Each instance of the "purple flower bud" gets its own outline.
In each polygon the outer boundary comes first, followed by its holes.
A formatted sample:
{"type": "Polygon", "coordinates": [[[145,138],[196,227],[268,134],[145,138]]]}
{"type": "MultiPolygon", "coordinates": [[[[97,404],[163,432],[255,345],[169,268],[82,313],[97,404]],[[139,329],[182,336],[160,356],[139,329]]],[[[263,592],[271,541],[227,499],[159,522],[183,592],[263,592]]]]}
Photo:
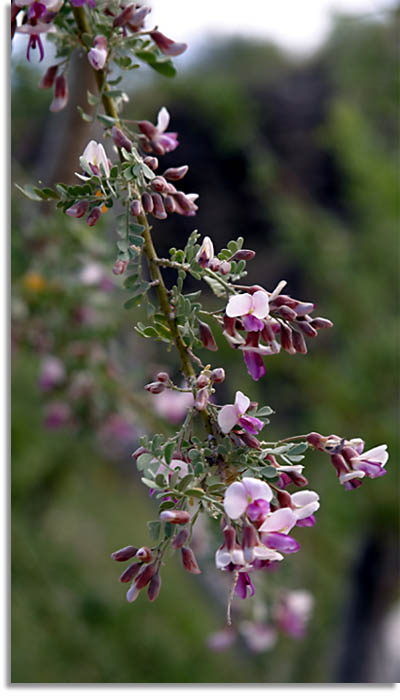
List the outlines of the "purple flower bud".
{"type": "Polygon", "coordinates": [[[153,564],[148,564],[138,576],[135,580],[135,584],[137,589],[139,590],[145,587],[149,582],[151,578],[155,575],[156,571],[156,566],[153,564]]]}
{"type": "Polygon", "coordinates": [[[164,177],[160,176],[156,176],[151,182],[151,186],[156,192],[167,193],[170,191],[170,186],[168,182],[166,181],[164,177]]]}
{"type": "Polygon", "coordinates": [[[294,472],[290,472],[290,477],[294,484],[299,487],[303,487],[308,485],[308,479],[301,474],[296,473],[298,472],[292,471],[294,472]]]}
{"type": "Polygon", "coordinates": [[[118,27],[123,26],[132,20],[135,12],[136,4],[132,3],[125,8],[114,20],[113,25],[114,28],[118,27]]]}
{"type": "Polygon", "coordinates": [[[113,274],[115,275],[119,275],[124,274],[128,264],[128,262],[123,260],[117,259],[114,264],[112,270],[113,274]]]}
{"type": "Polygon", "coordinates": [[[182,525],[187,523],[190,519],[190,515],[187,511],[183,510],[166,510],[161,513],[159,517],[162,522],[168,522],[176,524],[180,524],[182,525]]]}
{"type": "Polygon", "coordinates": [[[147,592],[148,598],[150,602],[153,602],[158,596],[160,591],[161,585],[161,578],[158,572],[151,578],[150,583],[147,592]]]}
{"type": "Polygon", "coordinates": [[[320,317],[316,317],[310,322],[313,327],[317,330],[321,329],[330,328],[333,326],[333,323],[328,319],[320,317]]]}
{"type": "Polygon", "coordinates": [[[180,549],[185,543],[187,539],[189,532],[184,528],[177,533],[172,542],[172,545],[174,549],[180,549]]]}
{"type": "Polygon", "coordinates": [[[285,350],[290,354],[294,354],[296,352],[293,344],[292,329],[288,326],[284,324],[281,324],[280,332],[281,346],[285,350]]]}
{"type": "Polygon", "coordinates": [[[312,432],[307,435],[306,439],[309,444],[316,448],[320,450],[323,450],[325,446],[326,442],[326,438],[325,438],[320,434],[316,432],[312,432]]]}
{"type": "Polygon", "coordinates": [[[249,447],[253,449],[259,449],[260,447],[260,443],[258,439],[253,435],[245,431],[245,432],[240,434],[240,437],[243,442],[249,447]]]}
{"type": "Polygon", "coordinates": [[[64,73],[56,78],[55,82],[55,86],[54,97],[52,102],[49,108],[51,112],[58,112],[65,108],[68,102],[69,98],[69,91],[67,82],[64,73]]]}
{"type": "Polygon", "coordinates": [[[221,262],[219,259],[214,257],[215,258],[212,258],[209,264],[210,269],[215,272],[219,271],[220,268],[222,263],[221,262]]]}
{"type": "Polygon", "coordinates": [[[134,199],[131,203],[130,207],[130,211],[131,215],[135,217],[139,216],[142,212],[142,205],[140,200],[134,199]]]}
{"type": "Polygon", "coordinates": [[[167,213],[165,209],[161,195],[157,193],[151,195],[153,202],[153,209],[152,213],[154,217],[160,220],[163,220],[167,218],[167,213]]]}
{"type": "Polygon", "coordinates": [[[255,251],[247,249],[244,249],[237,251],[232,257],[233,260],[239,261],[243,260],[248,261],[252,260],[255,257],[256,253],[255,251]]]}
{"type": "Polygon", "coordinates": [[[209,383],[209,379],[206,375],[202,374],[201,373],[197,379],[196,384],[196,386],[200,389],[206,387],[209,383]]]}
{"type": "Polygon", "coordinates": [[[77,202],[67,209],[65,212],[68,215],[75,218],[79,218],[83,217],[86,213],[89,205],[88,201],[84,200],[80,200],[82,201],[77,202]]]}
{"type": "Polygon", "coordinates": [[[160,382],[164,383],[168,383],[170,382],[170,378],[168,373],[166,372],[158,372],[156,376],[157,381],[160,382]]]}
{"type": "Polygon", "coordinates": [[[184,165],[179,167],[172,167],[167,169],[163,174],[164,178],[173,181],[177,181],[183,178],[187,174],[189,167],[188,165],[184,165]]]}
{"type": "Polygon", "coordinates": [[[310,527],[315,525],[316,521],[316,519],[314,515],[313,515],[308,516],[308,517],[297,520],[296,525],[298,527],[310,527]]]}
{"type": "Polygon", "coordinates": [[[294,309],[299,316],[303,316],[310,313],[314,310],[315,306],[316,305],[310,302],[297,302],[294,308],[294,309]]]}
{"type": "Polygon", "coordinates": [[[226,549],[230,552],[231,550],[232,552],[235,547],[236,541],[236,533],[235,529],[231,526],[226,526],[223,531],[224,541],[224,545],[226,549]]]}
{"type": "Polygon", "coordinates": [[[225,378],[225,370],[222,368],[217,368],[212,371],[211,377],[211,381],[214,383],[218,384],[224,382],[225,378]]]}
{"type": "Polygon", "coordinates": [[[108,55],[107,44],[107,38],[103,35],[97,35],[94,40],[93,46],[88,53],[88,60],[92,67],[96,70],[102,70],[106,63],[108,55]]]}
{"type": "Polygon", "coordinates": [[[294,308],[297,304],[297,302],[287,295],[279,295],[271,302],[271,306],[274,306],[279,307],[282,305],[286,305],[290,307],[290,308],[294,308]]]}
{"type": "Polygon", "coordinates": [[[128,24],[129,28],[134,32],[138,32],[143,26],[144,19],[151,10],[151,8],[147,6],[140,6],[134,13],[132,18],[128,24]]]}
{"type": "Polygon", "coordinates": [[[146,213],[151,213],[153,212],[154,204],[153,200],[150,194],[146,193],[143,193],[142,198],[142,202],[143,208],[146,213]]]}
{"type": "Polygon", "coordinates": [[[191,548],[183,547],[181,549],[182,563],[185,569],[189,572],[193,574],[201,574],[201,571],[198,565],[194,554],[191,548]]]}
{"type": "Polygon", "coordinates": [[[138,126],[143,135],[150,139],[150,140],[157,136],[157,130],[156,126],[149,121],[147,120],[141,120],[137,122],[138,126]]]}
{"type": "Polygon", "coordinates": [[[94,207],[89,214],[86,220],[87,224],[90,226],[94,226],[98,221],[101,215],[101,211],[100,207],[94,207]]]}
{"type": "Polygon", "coordinates": [[[285,320],[292,321],[296,320],[297,316],[296,312],[291,308],[285,305],[281,305],[279,308],[279,313],[285,320]]]}
{"type": "Polygon", "coordinates": [[[152,556],[151,549],[150,551],[149,547],[144,546],[137,550],[136,556],[143,562],[147,562],[151,561],[153,557],[152,556]]]}
{"type": "Polygon", "coordinates": [[[187,44],[183,43],[178,43],[166,37],[165,35],[158,31],[154,31],[149,33],[150,35],[162,53],[168,56],[177,56],[183,53],[187,48],[187,44]]]}
{"type": "Polygon", "coordinates": [[[42,77],[39,83],[39,89],[47,89],[52,87],[58,70],[58,65],[51,65],[47,70],[42,77]]]}
{"type": "Polygon", "coordinates": [[[137,575],[139,571],[142,566],[142,562],[137,562],[132,564],[121,574],[120,578],[120,582],[125,583],[131,581],[137,575]]]}
{"type": "Polygon", "coordinates": [[[135,601],[139,595],[140,594],[140,590],[138,590],[135,583],[134,582],[127,592],[126,597],[128,602],[131,603],[135,601]]]}
{"type": "Polygon", "coordinates": [[[339,454],[332,454],[331,457],[331,461],[336,470],[337,476],[340,477],[340,476],[349,472],[349,470],[343,457],[339,454]]]}
{"type": "Polygon", "coordinates": [[[165,197],[164,201],[164,205],[166,210],[169,214],[176,212],[176,206],[175,201],[172,196],[169,194],[165,197]]]}
{"type": "Polygon", "coordinates": [[[275,332],[273,331],[272,324],[269,322],[264,320],[264,326],[262,330],[261,331],[261,335],[264,341],[267,343],[273,342],[275,339],[275,332]]]}
{"type": "Polygon", "coordinates": [[[255,559],[254,552],[254,548],[258,543],[258,537],[257,532],[253,525],[246,524],[243,529],[243,537],[242,544],[243,548],[244,558],[246,562],[250,563],[255,559]]]}
{"type": "Polygon", "coordinates": [[[297,322],[299,330],[303,332],[306,336],[311,337],[316,337],[317,335],[317,331],[311,324],[306,321],[299,321],[297,322]]]}
{"type": "Polygon", "coordinates": [[[197,210],[197,206],[182,192],[177,192],[174,196],[179,207],[182,211],[182,213],[187,215],[193,213],[197,210]]]}
{"type": "Polygon", "coordinates": [[[227,261],[224,261],[220,266],[220,270],[221,274],[225,275],[229,273],[231,270],[231,263],[227,261]]]}
{"type": "Polygon", "coordinates": [[[212,241],[207,235],[203,240],[199,250],[196,256],[196,260],[199,265],[204,269],[208,267],[210,263],[214,256],[214,247],[212,241]]]}
{"type": "Polygon", "coordinates": [[[215,341],[214,337],[210,328],[205,322],[199,321],[199,337],[202,344],[206,349],[213,351],[217,351],[218,347],[215,341]]]}
{"type": "Polygon", "coordinates": [[[157,158],[156,157],[148,156],[144,158],[144,163],[153,170],[157,170],[159,163],[157,158]]]}
{"type": "Polygon", "coordinates": [[[145,389],[151,393],[154,394],[159,394],[165,390],[165,385],[163,382],[157,381],[158,382],[153,382],[146,385],[145,384],[145,389]]]}
{"type": "Polygon", "coordinates": [[[126,561],[130,559],[136,555],[137,551],[138,551],[136,547],[132,546],[127,546],[123,548],[112,553],[111,556],[115,561],[126,561]]]}
{"type": "Polygon", "coordinates": [[[293,345],[295,349],[298,353],[305,354],[307,354],[307,347],[304,338],[303,334],[298,331],[293,329],[292,332],[293,345]]]}
{"type": "Polygon", "coordinates": [[[292,504],[291,498],[289,493],[286,491],[277,491],[276,495],[278,501],[281,508],[289,507],[290,508],[292,504]]]}
{"type": "Polygon", "coordinates": [[[115,144],[119,149],[123,147],[129,152],[131,152],[133,145],[132,141],[129,139],[127,137],[120,129],[113,125],[111,132],[112,138],[115,144]]]}
{"type": "Polygon", "coordinates": [[[197,410],[202,411],[206,409],[208,402],[209,397],[209,393],[208,389],[204,388],[201,388],[197,393],[194,405],[197,410]]]}

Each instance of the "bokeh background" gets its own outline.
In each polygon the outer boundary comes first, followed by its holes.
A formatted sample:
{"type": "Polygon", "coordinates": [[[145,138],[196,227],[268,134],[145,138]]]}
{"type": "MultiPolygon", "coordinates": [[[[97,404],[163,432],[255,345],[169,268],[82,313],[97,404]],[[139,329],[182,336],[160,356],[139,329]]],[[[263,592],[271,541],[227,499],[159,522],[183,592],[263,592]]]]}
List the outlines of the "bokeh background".
{"type": "MultiPolygon", "coordinates": [[[[225,625],[224,601],[212,581],[222,573],[191,578],[174,558],[164,569],[162,595],[151,605],[142,597],[128,606],[110,552],[129,543],[140,545],[148,541],[146,522],[156,517],[152,502],[136,475],[130,455],[142,433],[174,430],[169,414],[142,391],[157,369],[178,370],[175,356],[165,356],[165,347],[136,336],[132,327],[143,311],[122,309],[127,294],[110,270],[115,256],[115,225],[111,211],[92,229],[55,211],[51,205],[28,201],[12,187],[12,682],[27,683],[265,683],[391,682],[399,680],[400,607],[398,601],[398,256],[398,54],[399,10],[394,3],[385,12],[336,15],[321,45],[303,53],[258,37],[223,35],[202,36],[179,62],[175,80],[154,76],[145,67],[131,73],[124,86],[132,99],[123,112],[128,119],[154,119],[160,106],[167,105],[182,145],[165,159],[165,164],[190,164],[184,190],[201,194],[197,218],[172,217],[153,226],[159,251],[184,242],[194,227],[212,238],[217,248],[241,234],[258,255],[249,266],[249,281],[271,288],[281,279],[288,280],[288,292],[301,299],[316,301],[318,314],[334,320],[334,329],[320,333],[306,357],[281,354],[268,360],[266,378],[255,384],[215,327],[219,348],[218,360],[205,350],[203,357],[228,371],[219,397],[228,403],[237,388],[276,411],[267,430],[272,439],[312,431],[365,438],[367,448],[387,442],[391,454],[387,476],[345,493],[327,459],[315,453],[307,457],[307,476],[322,499],[316,528],[301,531],[301,553],[285,561],[283,574],[270,585],[311,591],[316,601],[306,637],[297,641],[281,636],[273,648],[255,655],[240,637],[232,646],[217,653],[206,640],[225,625]],[[42,369],[49,354],[59,359],[58,380],[49,387],[42,369]]],[[[44,68],[26,62],[19,43],[12,59],[12,182],[73,183],[79,156],[88,140],[101,134],[79,118],[76,101],[89,113],[85,90],[93,88],[87,64],[76,56],[70,79],[71,105],[57,116],[47,111],[52,96],[36,87],[44,68]]],[[[198,546],[205,571],[212,571],[212,542],[206,529],[199,531],[198,546]]]]}

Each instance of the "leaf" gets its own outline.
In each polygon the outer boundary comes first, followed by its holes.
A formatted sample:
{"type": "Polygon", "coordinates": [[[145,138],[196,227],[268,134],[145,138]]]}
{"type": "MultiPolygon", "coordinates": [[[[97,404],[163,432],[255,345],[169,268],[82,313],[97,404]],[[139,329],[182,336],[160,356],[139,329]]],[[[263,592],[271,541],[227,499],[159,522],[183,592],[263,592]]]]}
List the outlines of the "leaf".
{"type": "Polygon", "coordinates": [[[138,49],[135,51],[135,55],[141,60],[148,64],[152,68],[159,73],[167,77],[174,77],[176,74],[176,70],[171,60],[169,59],[161,58],[154,50],[138,49]]]}
{"type": "Polygon", "coordinates": [[[86,122],[91,122],[93,121],[93,117],[85,112],[84,111],[78,104],[77,107],[83,121],[84,120],[86,122]]]}
{"type": "Polygon", "coordinates": [[[139,471],[143,471],[148,468],[150,464],[154,458],[152,454],[145,453],[141,455],[136,459],[136,466],[139,471]]]}
{"type": "Polygon", "coordinates": [[[131,298],[125,302],[123,306],[127,310],[128,310],[140,304],[141,300],[142,300],[143,294],[142,295],[141,293],[136,296],[131,298]]]}
{"type": "Polygon", "coordinates": [[[205,494],[204,490],[200,488],[190,488],[185,491],[185,495],[187,496],[191,496],[199,498],[203,498],[205,494]]]}
{"type": "Polygon", "coordinates": [[[97,105],[100,99],[97,95],[95,95],[88,90],[87,91],[87,100],[90,105],[97,105]]]}
{"type": "Polygon", "coordinates": [[[124,288],[129,289],[133,288],[137,283],[138,279],[138,275],[137,273],[131,275],[124,280],[123,285],[124,288]]]}
{"type": "Polygon", "coordinates": [[[297,455],[303,454],[308,448],[308,443],[306,442],[301,442],[290,448],[290,449],[287,453],[288,456],[297,455]]]}
{"type": "Polygon", "coordinates": [[[150,537],[153,541],[154,541],[158,540],[160,536],[161,522],[158,520],[154,521],[150,521],[146,523],[149,529],[150,537]]]}
{"type": "Polygon", "coordinates": [[[89,33],[85,32],[81,35],[81,39],[86,46],[91,47],[92,47],[93,43],[93,38],[89,33]]]}
{"type": "Polygon", "coordinates": [[[143,483],[151,489],[153,489],[157,488],[157,484],[152,480],[145,477],[142,477],[141,480],[143,483]]]}
{"type": "Polygon", "coordinates": [[[183,491],[190,484],[193,479],[193,475],[191,474],[186,474],[182,479],[176,487],[179,491],[183,491]]]}
{"type": "Polygon", "coordinates": [[[167,444],[164,450],[164,456],[167,463],[168,464],[170,464],[175,448],[175,442],[172,442],[167,444]]]}
{"type": "Polygon", "coordinates": [[[97,114],[96,117],[99,121],[108,126],[112,125],[119,121],[118,118],[114,118],[107,115],[99,114],[97,114]]]}
{"type": "Polygon", "coordinates": [[[141,248],[144,244],[144,238],[141,236],[133,234],[129,234],[128,236],[130,243],[136,246],[141,248]]]}
{"type": "Polygon", "coordinates": [[[42,201],[43,198],[37,194],[36,189],[33,185],[28,184],[22,187],[20,185],[16,184],[15,185],[19,191],[20,190],[28,199],[29,199],[33,201],[42,201]]]}
{"type": "Polygon", "coordinates": [[[173,509],[175,508],[175,502],[172,500],[168,500],[162,502],[159,507],[159,511],[160,513],[166,510],[173,509]]]}
{"type": "Polygon", "coordinates": [[[277,475],[277,472],[275,468],[270,466],[266,467],[261,470],[261,474],[267,478],[272,478],[277,475]]]}
{"type": "Polygon", "coordinates": [[[161,473],[160,473],[155,476],[155,481],[157,485],[161,488],[165,487],[167,485],[166,482],[164,475],[161,473]]]}
{"type": "Polygon", "coordinates": [[[213,292],[217,297],[221,297],[225,296],[226,293],[223,285],[213,278],[210,277],[206,275],[203,278],[207,283],[209,285],[213,292]]]}
{"type": "Polygon", "coordinates": [[[257,410],[255,414],[258,418],[262,418],[267,416],[273,414],[274,412],[272,408],[268,406],[264,406],[257,410]]]}

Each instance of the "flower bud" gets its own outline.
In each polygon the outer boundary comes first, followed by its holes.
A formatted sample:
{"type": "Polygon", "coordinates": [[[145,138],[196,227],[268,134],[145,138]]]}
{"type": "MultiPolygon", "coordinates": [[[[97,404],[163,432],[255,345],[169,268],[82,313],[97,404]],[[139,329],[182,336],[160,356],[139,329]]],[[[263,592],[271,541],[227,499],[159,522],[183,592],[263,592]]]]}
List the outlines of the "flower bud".
{"type": "Polygon", "coordinates": [[[167,193],[169,192],[169,184],[165,179],[164,177],[160,176],[156,176],[151,182],[151,186],[156,192],[167,193]]]}
{"type": "Polygon", "coordinates": [[[344,474],[348,473],[349,470],[343,457],[339,454],[332,454],[331,457],[331,461],[336,470],[337,476],[339,477],[344,474]]]}
{"type": "Polygon", "coordinates": [[[310,313],[314,310],[315,306],[315,304],[310,302],[297,302],[294,308],[294,309],[299,316],[303,316],[310,313]]]}
{"type": "Polygon", "coordinates": [[[176,206],[175,201],[172,196],[168,194],[165,198],[164,201],[164,205],[166,210],[168,214],[174,213],[176,210],[176,206]]]}
{"type": "Polygon", "coordinates": [[[149,33],[151,37],[159,49],[164,55],[171,56],[177,56],[183,53],[187,48],[187,44],[183,43],[179,43],[175,42],[167,37],[159,31],[153,31],[149,33]]]}
{"type": "Polygon", "coordinates": [[[307,347],[304,338],[303,334],[298,331],[293,329],[292,334],[293,344],[296,351],[302,354],[307,354],[307,347]]]}
{"type": "Polygon", "coordinates": [[[191,548],[183,547],[181,549],[182,563],[184,567],[189,573],[196,574],[201,574],[201,570],[200,570],[193,552],[191,548]]]}
{"type": "Polygon", "coordinates": [[[299,487],[303,487],[308,485],[308,479],[301,474],[300,474],[295,471],[291,472],[290,473],[290,477],[292,481],[295,485],[299,487]]]}
{"type": "Polygon", "coordinates": [[[258,439],[253,435],[249,433],[245,430],[244,432],[240,434],[240,437],[243,442],[250,448],[255,449],[259,449],[260,447],[260,443],[258,439]]]}
{"type": "Polygon", "coordinates": [[[196,256],[196,260],[203,269],[208,267],[211,260],[214,256],[214,247],[211,239],[207,235],[203,240],[203,241],[199,250],[196,256]]]}
{"type": "Polygon", "coordinates": [[[65,212],[68,215],[75,218],[79,218],[83,217],[86,213],[89,205],[88,201],[84,200],[80,200],[82,201],[77,202],[67,209],[65,212]]]}
{"type": "Polygon", "coordinates": [[[139,216],[142,212],[142,205],[140,201],[141,200],[135,199],[131,201],[130,210],[131,215],[135,217],[139,216]]]}
{"type": "Polygon", "coordinates": [[[113,21],[113,26],[114,28],[118,27],[123,26],[132,20],[135,12],[136,4],[132,3],[125,8],[113,21]]]}
{"type": "Polygon", "coordinates": [[[206,349],[213,351],[217,351],[218,347],[215,340],[209,325],[201,321],[198,322],[199,332],[199,337],[202,344],[206,349]]]}
{"type": "Polygon", "coordinates": [[[138,551],[136,547],[132,546],[127,546],[123,548],[112,553],[111,556],[115,561],[126,561],[130,559],[136,555],[137,551],[138,551]]]}
{"type": "Polygon", "coordinates": [[[55,86],[54,97],[49,109],[52,112],[58,112],[65,108],[68,102],[69,98],[69,91],[67,82],[64,73],[56,78],[55,82],[55,86]]]}
{"type": "Polygon", "coordinates": [[[255,251],[247,249],[243,249],[238,251],[233,255],[231,259],[237,261],[246,260],[244,261],[249,261],[253,259],[255,257],[256,253],[255,251]]]}
{"type": "Polygon", "coordinates": [[[133,145],[132,141],[117,127],[113,126],[111,131],[111,135],[115,145],[118,149],[125,148],[129,152],[131,152],[133,145]]]}
{"type": "Polygon", "coordinates": [[[163,174],[164,178],[173,181],[177,181],[183,178],[187,174],[189,167],[188,165],[184,165],[179,167],[172,167],[167,169],[163,174]]]}
{"type": "Polygon", "coordinates": [[[277,491],[276,496],[278,501],[281,508],[290,507],[291,507],[292,503],[290,495],[288,492],[283,490],[284,491],[277,491]]]}
{"type": "Polygon", "coordinates": [[[320,317],[316,317],[310,322],[313,327],[317,330],[321,329],[330,328],[333,326],[333,323],[328,319],[320,317]]]}
{"type": "Polygon", "coordinates": [[[303,332],[306,336],[311,337],[316,337],[317,335],[317,331],[311,324],[306,321],[299,321],[297,322],[299,330],[303,332]]]}
{"type": "Polygon", "coordinates": [[[142,202],[143,208],[146,213],[152,213],[154,206],[153,200],[150,194],[146,193],[143,193],[142,198],[142,202]]]}
{"type": "Polygon", "coordinates": [[[108,55],[107,44],[107,38],[103,35],[97,35],[94,40],[93,46],[87,54],[88,60],[92,67],[96,70],[102,70],[106,63],[108,55]]]}
{"type": "Polygon", "coordinates": [[[320,450],[324,450],[324,449],[326,442],[326,438],[325,438],[320,434],[316,432],[310,432],[306,437],[307,442],[314,447],[320,450]]]}
{"type": "Polygon", "coordinates": [[[119,275],[124,274],[128,264],[128,262],[123,260],[117,259],[114,264],[112,270],[113,274],[115,275],[119,275]]]}
{"type": "Polygon", "coordinates": [[[222,263],[221,262],[218,258],[214,257],[215,258],[212,258],[209,264],[210,269],[215,272],[219,271],[220,268],[222,263]]]}
{"type": "Polygon", "coordinates": [[[157,170],[159,163],[157,158],[152,156],[146,156],[144,159],[144,163],[153,170],[157,170]]]}
{"type": "Polygon", "coordinates": [[[160,220],[163,220],[167,218],[167,213],[164,206],[162,197],[157,193],[151,195],[153,203],[153,209],[152,213],[154,217],[160,220]]]}
{"type": "Polygon", "coordinates": [[[190,515],[187,511],[183,510],[166,510],[161,513],[159,517],[162,522],[168,522],[176,524],[180,524],[182,525],[187,523],[190,519],[190,515]]]}
{"type": "Polygon", "coordinates": [[[194,212],[197,208],[191,200],[185,194],[181,192],[177,192],[174,196],[179,206],[182,211],[181,213],[188,215],[194,212]]]}
{"type": "Polygon", "coordinates": [[[208,386],[209,382],[209,378],[204,374],[200,374],[196,382],[196,386],[200,389],[205,387],[208,386]]]}
{"type": "Polygon", "coordinates": [[[282,305],[286,305],[290,307],[290,308],[294,308],[297,304],[296,300],[293,300],[290,296],[286,295],[278,295],[276,298],[271,301],[271,305],[274,306],[279,307],[282,305]]]}
{"type": "Polygon", "coordinates": [[[151,10],[151,8],[147,6],[139,6],[134,12],[133,16],[128,22],[129,28],[134,32],[138,32],[143,27],[143,23],[146,16],[151,10]]]}
{"type": "Polygon", "coordinates": [[[156,572],[156,568],[155,564],[148,564],[137,577],[134,582],[138,590],[142,589],[149,583],[150,579],[154,576],[156,572]]]}
{"type": "Polygon", "coordinates": [[[125,583],[131,581],[137,575],[139,571],[142,566],[142,562],[137,562],[132,564],[121,574],[120,578],[120,582],[125,583]]]}
{"type": "Polygon", "coordinates": [[[346,462],[350,468],[353,468],[352,461],[350,461],[354,458],[359,458],[359,453],[353,448],[349,446],[345,446],[344,448],[343,446],[341,453],[346,462]]]}
{"type": "Polygon", "coordinates": [[[168,383],[170,382],[170,378],[168,373],[166,372],[158,372],[156,376],[157,381],[160,382],[164,383],[168,383]]]}
{"type": "Polygon", "coordinates": [[[172,542],[172,545],[174,549],[178,549],[182,547],[186,541],[189,533],[188,532],[185,528],[183,528],[177,533],[172,542]]]}
{"type": "Polygon", "coordinates": [[[264,341],[267,343],[273,342],[275,339],[275,332],[274,332],[272,324],[269,322],[264,320],[264,326],[262,330],[261,331],[261,335],[264,341]]]}
{"type": "Polygon", "coordinates": [[[128,602],[130,603],[135,601],[139,595],[140,591],[141,590],[138,590],[135,583],[134,582],[127,592],[126,597],[128,602]]]}
{"type": "Polygon", "coordinates": [[[280,334],[281,344],[282,348],[290,354],[295,354],[295,349],[293,345],[292,329],[289,326],[282,324],[280,330],[280,334]]]}
{"type": "Polygon", "coordinates": [[[52,87],[58,70],[58,65],[51,65],[47,70],[42,77],[39,83],[39,89],[47,89],[52,87]]]}
{"type": "Polygon", "coordinates": [[[297,316],[296,312],[291,308],[285,305],[281,305],[279,308],[279,313],[285,320],[292,321],[296,320],[297,316]]]}
{"type": "Polygon", "coordinates": [[[254,548],[258,543],[258,537],[257,532],[253,525],[249,524],[246,524],[243,529],[243,539],[242,544],[243,548],[244,558],[247,563],[251,563],[254,559],[254,548]]]}
{"type": "Polygon", "coordinates": [[[158,394],[162,393],[165,389],[166,388],[164,383],[159,381],[155,382],[152,382],[146,385],[145,386],[144,388],[148,391],[153,394],[158,394]]]}
{"type": "Polygon", "coordinates": [[[235,529],[231,526],[226,526],[223,531],[224,540],[224,544],[225,548],[229,551],[233,551],[235,547],[236,541],[236,533],[235,529]]]}
{"type": "Polygon", "coordinates": [[[94,226],[98,221],[101,215],[101,209],[98,207],[94,207],[89,214],[86,220],[87,224],[90,226],[94,226]]]}
{"type": "Polygon", "coordinates": [[[206,409],[208,402],[209,397],[209,393],[208,389],[204,388],[201,388],[197,393],[194,405],[197,410],[202,411],[206,409]]]}
{"type": "Polygon", "coordinates": [[[228,274],[231,270],[231,263],[227,261],[223,261],[220,266],[219,271],[224,275],[228,274]]]}
{"type": "Polygon", "coordinates": [[[161,578],[158,572],[151,578],[147,592],[148,598],[150,602],[153,602],[158,596],[160,591],[161,585],[161,578]]]}
{"type": "Polygon", "coordinates": [[[136,556],[143,562],[148,562],[152,560],[152,555],[151,551],[148,547],[144,546],[146,547],[142,547],[137,551],[136,556]]]}
{"type": "Polygon", "coordinates": [[[222,368],[217,368],[212,371],[211,377],[211,381],[214,383],[219,384],[224,382],[225,378],[225,370],[222,368]]]}

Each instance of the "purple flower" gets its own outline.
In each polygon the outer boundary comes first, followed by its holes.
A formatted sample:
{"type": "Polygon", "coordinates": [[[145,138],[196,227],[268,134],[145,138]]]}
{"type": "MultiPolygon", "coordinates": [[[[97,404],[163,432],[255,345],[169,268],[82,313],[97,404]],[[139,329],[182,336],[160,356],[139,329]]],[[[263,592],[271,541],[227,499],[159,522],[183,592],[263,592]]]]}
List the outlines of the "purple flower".
{"type": "Polygon", "coordinates": [[[276,625],[283,631],[291,637],[298,638],[304,636],[307,624],[312,612],[314,601],[313,596],[307,591],[298,590],[291,591],[283,595],[275,610],[274,619],[276,625]]]}
{"type": "Polygon", "coordinates": [[[187,48],[187,44],[183,43],[178,43],[166,37],[165,35],[158,31],[154,31],[149,33],[150,35],[162,53],[168,56],[177,56],[183,53],[187,48]]]}
{"type": "Polygon", "coordinates": [[[108,55],[107,44],[107,40],[105,36],[101,35],[97,35],[94,40],[93,44],[93,48],[88,52],[88,60],[92,67],[96,70],[102,70],[104,67],[107,60],[108,55]]]}
{"type": "Polygon", "coordinates": [[[247,512],[250,518],[255,514],[254,509],[256,503],[257,515],[260,509],[269,510],[269,504],[272,499],[273,495],[272,491],[268,484],[258,479],[246,477],[240,482],[238,481],[231,484],[225,492],[224,503],[225,511],[230,518],[237,519],[247,512]],[[265,502],[266,506],[260,504],[259,501],[265,502]]]}
{"type": "Polygon", "coordinates": [[[142,144],[143,148],[148,152],[154,151],[156,154],[162,155],[174,150],[179,145],[176,132],[166,132],[170,120],[170,116],[166,108],[162,107],[158,113],[157,124],[155,125],[148,121],[147,120],[139,121],[138,125],[144,137],[142,144]]]}
{"type": "Polygon", "coordinates": [[[237,391],[235,397],[235,402],[236,403],[224,406],[219,412],[218,417],[218,423],[221,430],[225,434],[229,433],[236,424],[240,425],[243,428],[250,433],[256,434],[262,429],[264,425],[260,419],[245,414],[250,405],[250,399],[244,395],[241,391],[237,391]]]}
{"type": "Polygon", "coordinates": [[[107,156],[104,149],[103,145],[93,140],[91,140],[85,148],[80,160],[82,168],[90,175],[102,176],[101,167],[104,171],[104,175],[108,178],[110,174],[110,168],[107,156]]]}
{"type": "Polygon", "coordinates": [[[255,591],[254,586],[248,574],[244,572],[240,572],[238,576],[238,580],[236,584],[235,591],[236,595],[237,595],[244,600],[247,596],[248,593],[251,598],[253,596],[255,591]]]}
{"type": "Polygon", "coordinates": [[[269,313],[269,307],[268,294],[260,290],[252,294],[246,293],[232,296],[229,300],[226,310],[226,315],[231,318],[240,317],[245,331],[258,331],[262,330],[264,326],[263,319],[267,317],[269,313]]]}

